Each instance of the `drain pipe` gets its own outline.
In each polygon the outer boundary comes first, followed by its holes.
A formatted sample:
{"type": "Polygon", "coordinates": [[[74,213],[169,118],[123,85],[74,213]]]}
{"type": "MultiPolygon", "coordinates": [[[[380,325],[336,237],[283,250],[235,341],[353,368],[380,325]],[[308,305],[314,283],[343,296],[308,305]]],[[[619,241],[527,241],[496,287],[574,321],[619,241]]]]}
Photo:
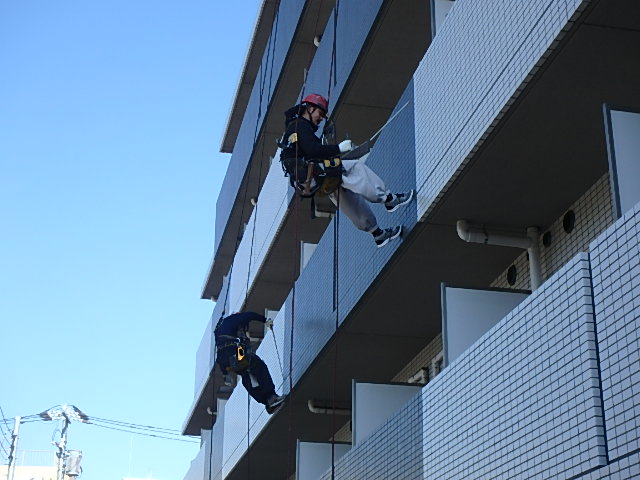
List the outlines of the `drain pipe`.
{"type": "Polygon", "coordinates": [[[541,282],[540,254],[538,244],[538,239],[539,231],[537,227],[527,227],[526,231],[526,235],[519,235],[498,230],[488,231],[484,225],[480,228],[471,226],[467,220],[462,219],[457,221],[456,225],[458,236],[463,240],[467,242],[512,247],[526,249],[529,255],[529,263],[531,290],[534,291],[540,286],[541,282]]]}
{"type": "Polygon", "coordinates": [[[352,414],[351,409],[343,408],[336,408],[322,407],[316,406],[314,400],[308,400],[308,408],[311,413],[320,414],[331,414],[349,416],[352,414]]]}
{"type": "Polygon", "coordinates": [[[529,259],[530,276],[531,290],[534,291],[540,286],[542,282],[541,267],[540,254],[538,241],[539,233],[539,229],[536,227],[527,227],[527,236],[531,241],[531,245],[528,249],[529,259]]]}

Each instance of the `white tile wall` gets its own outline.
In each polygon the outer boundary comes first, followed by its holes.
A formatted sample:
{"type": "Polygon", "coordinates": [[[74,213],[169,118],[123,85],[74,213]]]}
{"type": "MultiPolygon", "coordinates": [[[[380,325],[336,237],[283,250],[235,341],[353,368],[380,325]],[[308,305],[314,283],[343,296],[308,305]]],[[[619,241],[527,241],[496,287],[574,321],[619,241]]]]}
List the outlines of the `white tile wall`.
{"type": "Polygon", "coordinates": [[[500,478],[568,478],[606,463],[606,457],[595,343],[595,332],[587,254],[580,254],[506,317],[424,388],[423,403],[424,432],[425,472],[428,478],[438,479],[463,478],[467,479],[500,478]]]}
{"type": "Polygon", "coordinates": [[[543,62],[543,56],[563,32],[577,9],[588,2],[573,0],[529,0],[525,2],[506,0],[457,0],[414,75],[416,159],[416,182],[419,219],[423,220],[451,184],[470,156],[485,138],[500,117],[527,83],[531,75],[543,62]]]}
{"type": "Polygon", "coordinates": [[[610,458],[615,459],[640,450],[640,203],[594,240],[590,248],[590,256],[594,280],[594,300],[599,342],[606,427],[610,458]]]}
{"type": "MultiPolygon", "coordinates": [[[[563,216],[559,218],[546,230],[541,232],[538,243],[541,259],[542,280],[544,281],[550,277],[579,252],[584,252],[588,251],[590,243],[608,227],[613,223],[613,207],[608,173],[600,178],[595,184],[567,209],[573,211],[575,215],[575,229],[569,233],[565,232],[563,228],[563,216]],[[550,231],[552,240],[549,247],[543,246],[543,235],[546,231],[550,231]]],[[[523,289],[530,289],[529,264],[526,251],[521,254],[513,263],[518,271],[516,282],[512,287],[507,281],[507,270],[500,274],[491,285],[493,287],[523,289]]]]}

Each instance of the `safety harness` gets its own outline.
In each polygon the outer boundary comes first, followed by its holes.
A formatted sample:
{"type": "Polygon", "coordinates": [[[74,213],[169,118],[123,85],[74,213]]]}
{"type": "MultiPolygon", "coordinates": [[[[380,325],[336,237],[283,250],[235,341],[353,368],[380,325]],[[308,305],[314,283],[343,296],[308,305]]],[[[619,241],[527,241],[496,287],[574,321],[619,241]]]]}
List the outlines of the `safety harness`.
{"type": "MultiPolygon", "coordinates": [[[[320,195],[328,195],[332,193],[339,187],[342,182],[342,175],[344,170],[340,157],[329,159],[310,159],[304,158],[297,160],[295,158],[281,159],[281,163],[285,176],[289,177],[290,184],[298,193],[301,197],[313,197],[316,193],[320,195]],[[311,173],[311,182],[309,193],[305,193],[305,182],[308,176],[309,168],[313,169],[311,173]]],[[[285,147],[294,147],[297,140],[297,135],[294,131],[288,138],[285,147]]]]}
{"type": "Polygon", "coordinates": [[[243,335],[241,330],[237,331],[238,335],[234,336],[233,335],[219,334],[218,330],[221,326],[225,318],[223,313],[218,321],[214,330],[214,334],[216,341],[216,351],[217,355],[226,355],[226,362],[220,362],[227,364],[226,370],[229,372],[238,373],[246,370],[250,367],[253,354],[250,342],[246,335],[243,335]],[[232,350],[230,347],[234,347],[232,350]]]}
{"type": "MultiPolygon", "coordinates": [[[[316,193],[320,195],[328,195],[336,191],[342,182],[342,176],[344,169],[341,159],[337,157],[329,159],[320,159],[298,158],[293,157],[284,159],[280,158],[282,168],[285,174],[289,179],[291,185],[299,195],[306,198],[313,197],[316,193]],[[311,169],[311,182],[309,193],[305,193],[305,183],[308,177],[310,167],[311,169]]],[[[295,131],[285,138],[286,130],[277,145],[283,150],[290,148],[295,149],[298,141],[298,135],[295,131]]],[[[302,106],[298,105],[285,112],[287,126],[299,118],[302,106]]]]}
{"type": "Polygon", "coordinates": [[[228,335],[219,335],[219,338],[224,340],[227,342],[220,345],[216,345],[216,347],[218,354],[225,353],[225,349],[229,349],[230,353],[227,358],[228,362],[227,371],[237,373],[247,370],[250,366],[253,353],[250,347],[250,343],[247,338],[239,337],[235,337],[228,335]],[[232,351],[229,347],[235,347],[232,351]]]}

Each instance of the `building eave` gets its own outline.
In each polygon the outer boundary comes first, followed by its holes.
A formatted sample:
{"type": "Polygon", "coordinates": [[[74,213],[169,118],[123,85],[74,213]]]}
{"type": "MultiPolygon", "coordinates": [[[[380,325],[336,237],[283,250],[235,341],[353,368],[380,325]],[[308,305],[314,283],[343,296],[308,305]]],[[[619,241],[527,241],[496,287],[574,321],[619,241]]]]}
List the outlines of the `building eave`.
{"type": "Polygon", "coordinates": [[[264,0],[258,14],[252,38],[249,44],[245,60],[236,89],[233,103],[227,119],[225,130],[220,147],[221,153],[231,153],[233,149],[242,122],[243,116],[250,98],[254,83],[257,76],[267,43],[271,34],[272,24],[279,0],[264,0]]]}

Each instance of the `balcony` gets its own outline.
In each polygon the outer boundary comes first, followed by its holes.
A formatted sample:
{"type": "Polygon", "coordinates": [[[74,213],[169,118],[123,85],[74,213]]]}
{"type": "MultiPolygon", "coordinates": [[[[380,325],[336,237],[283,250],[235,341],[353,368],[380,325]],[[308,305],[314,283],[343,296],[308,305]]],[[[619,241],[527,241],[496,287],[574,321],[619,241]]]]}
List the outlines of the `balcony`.
{"type": "MultiPolygon", "coordinates": [[[[365,468],[379,476],[384,472],[406,478],[481,478],[520,475],[530,478],[543,472],[542,476],[568,478],[606,464],[602,409],[595,365],[597,358],[593,343],[595,328],[592,306],[588,254],[580,254],[480,338],[448,367],[376,431],[336,463],[336,478],[367,478],[365,468]]],[[[332,478],[328,471],[321,479],[332,478]]]]}
{"type": "MultiPolygon", "coordinates": [[[[637,308],[630,307],[630,300],[637,296],[640,284],[631,280],[640,268],[634,260],[640,244],[640,207],[639,203],[590,244],[589,253],[579,254],[472,345],[418,395],[388,419],[363,442],[335,462],[335,478],[368,478],[374,475],[395,475],[404,478],[479,478],[507,476],[575,477],[628,458],[639,448],[632,411],[638,406],[630,391],[640,383],[626,367],[628,355],[638,351],[640,343],[637,308]],[[629,331],[629,336],[610,335],[617,331],[629,331]],[[616,245],[615,254],[609,247],[613,241],[616,245]]],[[[330,471],[319,479],[332,479],[330,471]]]]}
{"type": "MultiPolygon", "coordinates": [[[[244,115],[235,145],[232,159],[218,200],[216,219],[216,251],[202,294],[203,298],[218,298],[222,284],[222,278],[229,270],[242,224],[248,220],[252,209],[248,201],[260,190],[269,167],[269,157],[275,154],[275,142],[282,132],[282,112],[299,100],[304,69],[310,65],[306,88],[307,92],[313,89],[328,95],[334,32],[331,11],[334,2],[305,2],[304,7],[286,5],[284,1],[280,8],[282,21],[289,25],[295,15],[300,15],[295,33],[290,28],[282,34],[279,27],[277,44],[286,44],[285,37],[292,43],[288,53],[281,49],[276,56],[282,63],[278,80],[273,79],[273,96],[263,93],[261,107],[258,85],[254,85],[254,89],[245,111],[233,110],[232,117],[244,115]],[[315,35],[311,23],[327,31],[316,31],[323,39],[317,51],[306,42],[315,35]]],[[[431,37],[429,9],[426,2],[394,2],[386,0],[368,4],[368,8],[356,10],[347,2],[340,4],[336,53],[340,58],[340,69],[331,93],[332,117],[338,126],[337,133],[340,138],[347,135],[359,142],[366,140],[387,120],[426,49],[431,37]],[[407,25],[406,18],[418,19],[407,25]],[[396,34],[401,28],[403,32],[402,38],[396,34]]],[[[321,235],[317,235],[309,242],[317,243],[321,235]]]]}

